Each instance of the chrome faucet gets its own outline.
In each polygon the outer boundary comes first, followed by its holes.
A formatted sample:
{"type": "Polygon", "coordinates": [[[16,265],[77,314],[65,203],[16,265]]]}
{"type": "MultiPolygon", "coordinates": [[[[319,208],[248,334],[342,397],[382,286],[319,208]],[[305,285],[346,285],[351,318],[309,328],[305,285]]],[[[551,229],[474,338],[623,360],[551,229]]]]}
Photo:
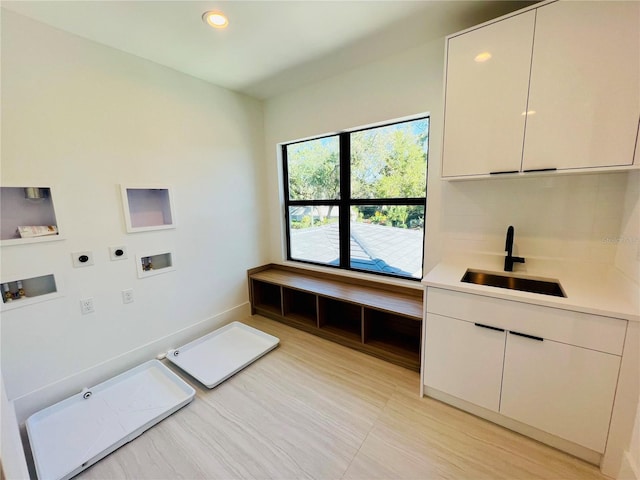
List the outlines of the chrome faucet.
{"type": "Polygon", "coordinates": [[[514,233],[514,226],[509,226],[507,230],[505,250],[507,253],[504,264],[504,271],[510,272],[513,271],[513,265],[515,262],[520,263],[525,263],[525,259],[521,257],[513,256],[512,253],[513,249],[514,233]]]}

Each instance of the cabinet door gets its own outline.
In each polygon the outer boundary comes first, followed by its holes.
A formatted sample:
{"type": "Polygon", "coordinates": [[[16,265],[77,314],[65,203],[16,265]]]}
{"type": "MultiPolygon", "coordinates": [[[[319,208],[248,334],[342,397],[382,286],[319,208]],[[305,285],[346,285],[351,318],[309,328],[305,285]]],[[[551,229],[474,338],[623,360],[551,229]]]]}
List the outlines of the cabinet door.
{"type": "Polygon", "coordinates": [[[428,386],[488,409],[498,411],[500,394],[505,338],[505,331],[479,326],[473,323],[428,313],[426,323],[425,372],[424,382],[428,386]]]}
{"type": "Polygon", "coordinates": [[[562,169],[623,165],[630,165],[633,161],[640,106],[640,3],[633,1],[560,1],[537,9],[529,101],[524,148],[523,169],[557,168],[562,169]]]}
{"type": "Polygon", "coordinates": [[[547,432],[599,452],[604,452],[616,385],[620,360],[618,356],[547,340],[541,341],[509,333],[506,347],[500,413],[547,432]]]}
{"type": "Polygon", "coordinates": [[[443,158],[443,176],[487,174],[492,172],[519,171],[521,167],[522,151],[533,35],[535,12],[530,11],[448,39],[447,58],[443,158]]]}

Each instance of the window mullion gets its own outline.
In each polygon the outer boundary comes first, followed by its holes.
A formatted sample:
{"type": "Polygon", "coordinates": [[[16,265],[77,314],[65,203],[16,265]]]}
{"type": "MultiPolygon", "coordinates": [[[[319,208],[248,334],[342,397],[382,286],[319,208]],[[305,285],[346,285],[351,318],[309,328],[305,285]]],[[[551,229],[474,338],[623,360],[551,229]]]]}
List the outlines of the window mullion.
{"type": "Polygon", "coordinates": [[[356,205],[424,205],[427,198],[411,198],[395,197],[393,198],[376,198],[372,199],[368,198],[362,199],[351,199],[350,203],[352,206],[356,205]]]}
{"type": "Polygon", "coordinates": [[[327,205],[336,206],[340,206],[341,204],[340,200],[328,199],[330,200],[288,200],[287,205],[290,206],[323,206],[327,205]]]}
{"type": "Polygon", "coordinates": [[[347,132],[342,132],[339,137],[340,141],[340,206],[339,223],[340,267],[349,269],[350,265],[350,203],[351,189],[350,166],[350,134],[347,132]]]}

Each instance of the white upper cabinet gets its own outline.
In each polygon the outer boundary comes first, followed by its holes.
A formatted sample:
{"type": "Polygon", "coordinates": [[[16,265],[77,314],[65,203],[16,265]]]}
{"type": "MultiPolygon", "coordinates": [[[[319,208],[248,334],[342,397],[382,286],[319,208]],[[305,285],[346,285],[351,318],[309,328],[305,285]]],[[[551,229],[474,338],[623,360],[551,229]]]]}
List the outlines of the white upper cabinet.
{"type": "Polygon", "coordinates": [[[590,1],[568,2],[560,1],[537,9],[529,100],[523,159],[523,170],[549,168],[562,169],[632,165],[640,112],[640,1],[590,1]]]}
{"type": "Polygon", "coordinates": [[[640,1],[565,1],[559,0],[449,38],[447,57],[442,177],[458,177],[510,172],[518,173],[550,169],[562,170],[627,167],[633,165],[640,113],[640,1]],[[475,61],[476,55],[486,52],[492,56],[483,62],[475,61]]]}
{"type": "Polygon", "coordinates": [[[443,157],[443,176],[453,176],[487,174],[494,172],[519,171],[521,164],[527,97],[534,29],[535,11],[530,11],[448,39],[443,157]]]}

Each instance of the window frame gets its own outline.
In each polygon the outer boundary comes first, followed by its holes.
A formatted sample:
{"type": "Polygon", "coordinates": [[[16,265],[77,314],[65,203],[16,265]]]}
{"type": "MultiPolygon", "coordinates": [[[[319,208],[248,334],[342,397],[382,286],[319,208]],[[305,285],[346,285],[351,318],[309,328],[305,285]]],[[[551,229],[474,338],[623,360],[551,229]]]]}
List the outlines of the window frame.
{"type": "MultiPolygon", "coordinates": [[[[350,245],[351,229],[350,214],[352,206],[424,206],[424,220],[422,240],[422,269],[424,264],[426,225],[427,193],[429,154],[427,153],[425,183],[425,196],[421,197],[372,199],[368,198],[357,199],[351,198],[351,134],[359,132],[427,119],[429,131],[431,127],[430,115],[426,114],[421,116],[368,126],[281,144],[281,148],[283,175],[284,211],[286,243],[286,260],[291,261],[362,273],[415,281],[421,281],[424,276],[424,270],[420,278],[356,268],[351,267],[350,245]],[[290,200],[287,146],[331,137],[338,137],[339,145],[339,199],[305,200],[290,200]],[[339,210],[339,265],[335,265],[307,260],[292,258],[291,253],[291,240],[290,207],[297,206],[337,206],[339,210]]],[[[426,142],[430,141],[429,134],[426,142]]]]}

